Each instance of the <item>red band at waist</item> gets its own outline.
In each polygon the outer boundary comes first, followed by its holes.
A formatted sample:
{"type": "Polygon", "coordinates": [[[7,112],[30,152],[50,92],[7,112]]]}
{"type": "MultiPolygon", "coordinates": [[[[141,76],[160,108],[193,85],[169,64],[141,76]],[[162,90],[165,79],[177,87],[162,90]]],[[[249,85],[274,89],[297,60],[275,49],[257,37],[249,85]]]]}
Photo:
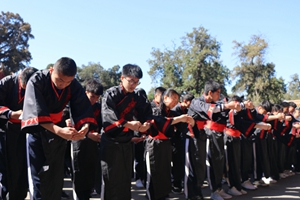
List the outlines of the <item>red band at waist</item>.
{"type": "Polygon", "coordinates": [[[226,126],[225,124],[221,124],[211,121],[206,121],[206,123],[205,127],[211,130],[213,130],[219,132],[223,132],[226,127],[226,126]]]}

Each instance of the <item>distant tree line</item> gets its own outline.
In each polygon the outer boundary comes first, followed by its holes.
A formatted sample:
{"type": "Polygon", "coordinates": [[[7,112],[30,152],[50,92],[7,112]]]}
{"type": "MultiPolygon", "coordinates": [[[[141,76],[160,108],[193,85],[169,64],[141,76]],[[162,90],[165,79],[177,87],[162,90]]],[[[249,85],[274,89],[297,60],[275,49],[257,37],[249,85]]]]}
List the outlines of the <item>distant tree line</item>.
{"type": "MultiPolygon", "coordinates": [[[[170,49],[166,48],[162,50],[158,48],[153,48],[148,61],[150,68],[148,72],[151,78],[153,86],[149,92],[149,98],[153,98],[153,91],[155,87],[160,86],[168,88],[173,88],[182,94],[191,93],[197,96],[202,95],[204,86],[206,80],[213,79],[223,84],[223,94],[229,96],[225,86],[234,82],[232,89],[233,94],[244,95],[255,103],[261,102],[266,99],[272,102],[279,102],[285,99],[300,99],[300,82],[298,74],[292,74],[289,82],[285,83],[283,77],[277,78],[276,75],[275,64],[271,62],[267,62],[265,59],[269,46],[264,37],[260,35],[252,35],[248,43],[243,42],[233,41],[233,54],[239,61],[237,66],[230,70],[224,65],[220,59],[221,51],[221,44],[216,38],[212,37],[204,27],[200,26],[181,38],[181,44],[177,46],[175,44],[170,49]]],[[[29,49],[29,39],[35,39],[31,32],[31,27],[29,23],[23,21],[19,14],[15,14],[10,12],[1,12],[0,19],[0,77],[15,72],[28,66],[32,58],[29,49]]],[[[90,78],[99,79],[103,85],[105,89],[119,84],[121,75],[120,66],[117,65],[107,69],[100,64],[91,62],[78,68],[78,73],[76,77],[84,86],[84,81],[90,78]]],[[[53,66],[53,64],[49,64],[46,68],[53,66]]]]}

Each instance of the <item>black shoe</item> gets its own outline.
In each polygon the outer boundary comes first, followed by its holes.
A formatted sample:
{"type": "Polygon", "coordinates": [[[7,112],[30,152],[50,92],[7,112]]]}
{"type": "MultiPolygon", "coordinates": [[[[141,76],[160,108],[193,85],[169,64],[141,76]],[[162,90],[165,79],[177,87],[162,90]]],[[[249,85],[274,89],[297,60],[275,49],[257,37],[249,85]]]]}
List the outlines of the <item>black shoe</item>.
{"type": "Polygon", "coordinates": [[[64,199],[70,199],[70,196],[64,191],[62,191],[61,198],[64,199]]]}
{"type": "Polygon", "coordinates": [[[192,197],[187,199],[188,200],[204,200],[204,197],[202,196],[196,196],[192,197]]]}
{"type": "Polygon", "coordinates": [[[175,194],[182,194],[183,193],[183,189],[179,187],[172,186],[172,193],[175,194]]]}

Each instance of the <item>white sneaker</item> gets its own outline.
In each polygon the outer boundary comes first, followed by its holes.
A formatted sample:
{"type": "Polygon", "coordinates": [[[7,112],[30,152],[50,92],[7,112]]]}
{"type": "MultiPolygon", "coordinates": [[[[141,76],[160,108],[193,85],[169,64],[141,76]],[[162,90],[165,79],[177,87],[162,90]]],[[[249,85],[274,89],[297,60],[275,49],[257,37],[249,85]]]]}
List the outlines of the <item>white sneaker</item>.
{"type": "Polygon", "coordinates": [[[145,187],[144,186],[141,180],[139,179],[137,180],[136,181],[136,187],[141,188],[145,187]]]}
{"type": "Polygon", "coordinates": [[[267,185],[271,184],[270,183],[270,178],[262,177],[261,181],[262,181],[267,185]]]}
{"type": "Polygon", "coordinates": [[[228,190],[228,194],[229,194],[233,196],[239,196],[243,194],[234,187],[233,187],[228,190]]]}
{"type": "Polygon", "coordinates": [[[219,195],[224,199],[231,199],[232,197],[232,196],[226,193],[224,193],[226,192],[222,189],[218,191],[219,195]]]}
{"type": "Polygon", "coordinates": [[[248,190],[255,190],[258,188],[252,184],[248,179],[247,181],[245,181],[241,184],[243,188],[247,189],[248,190]]]}
{"type": "Polygon", "coordinates": [[[211,197],[212,200],[224,200],[220,195],[218,191],[216,191],[212,193],[210,197],[211,197]]]}
{"type": "Polygon", "coordinates": [[[247,194],[247,191],[246,191],[242,189],[241,190],[240,192],[244,195],[247,194]]]}

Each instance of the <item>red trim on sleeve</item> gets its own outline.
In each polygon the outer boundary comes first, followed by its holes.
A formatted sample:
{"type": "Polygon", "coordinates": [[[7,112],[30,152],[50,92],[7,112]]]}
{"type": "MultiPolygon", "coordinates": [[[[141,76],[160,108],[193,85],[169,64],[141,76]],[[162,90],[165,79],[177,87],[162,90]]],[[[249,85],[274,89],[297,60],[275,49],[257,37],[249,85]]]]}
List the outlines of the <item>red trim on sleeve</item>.
{"type": "Polygon", "coordinates": [[[104,128],[104,130],[105,132],[114,128],[121,125],[125,120],[123,119],[121,119],[119,120],[104,128]]]}
{"type": "Polygon", "coordinates": [[[9,108],[4,106],[0,108],[0,112],[1,112],[9,110],[9,108]]]}
{"type": "Polygon", "coordinates": [[[7,120],[13,123],[21,123],[21,120],[17,119],[9,118],[11,119],[7,120]]]}
{"type": "Polygon", "coordinates": [[[96,120],[93,118],[84,118],[80,120],[75,124],[75,128],[78,130],[82,124],[83,125],[85,123],[92,123],[97,124],[96,120]]]}

